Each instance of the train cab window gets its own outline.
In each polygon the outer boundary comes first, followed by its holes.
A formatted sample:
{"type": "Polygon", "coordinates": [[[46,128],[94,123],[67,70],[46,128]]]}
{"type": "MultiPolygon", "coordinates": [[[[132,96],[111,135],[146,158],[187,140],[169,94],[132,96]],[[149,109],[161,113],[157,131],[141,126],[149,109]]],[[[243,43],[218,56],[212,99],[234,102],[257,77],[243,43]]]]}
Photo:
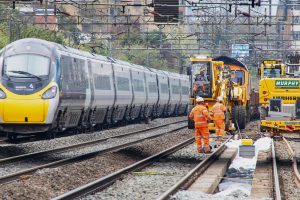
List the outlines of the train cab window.
{"type": "Polygon", "coordinates": [[[7,57],[4,62],[4,67],[3,74],[12,77],[25,77],[27,78],[37,76],[41,78],[46,77],[49,75],[50,69],[49,71],[50,65],[50,59],[46,57],[41,55],[31,54],[19,54],[21,55],[16,55],[7,57]]]}
{"type": "Polygon", "coordinates": [[[120,91],[128,91],[130,90],[129,83],[129,79],[127,78],[121,77],[117,77],[117,89],[120,91]]]}
{"type": "Polygon", "coordinates": [[[245,77],[244,72],[245,71],[237,70],[233,72],[235,76],[235,77],[230,79],[231,81],[239,85],[243,85],[245,82],[245,80],[244,75],[245,77]]]}
{"type": "Polygon", "coordinates": [[[134,87],[133,86],[134,90],[134,91],[139,92],[144,92],[144,85],[143,81],[138,79],[134,79],[133,81],[134,87]]]}
{"type": "Polygon", "coordinates": [[[168,85],[164,83],[161,83],[160,85],[161,89],[161,93],[166,94],[168,94],[168,85]]]}
{"type": "Polygon", "coordinates": [[[172,85],[172,94],[180,94],[179,86],[177,85],[172,85]]]}
{"type": "Polygon", "coordinates": [[[150,82],[148,83],[149,93],[157,93],[157,86],[156,82],[150,82]]]}

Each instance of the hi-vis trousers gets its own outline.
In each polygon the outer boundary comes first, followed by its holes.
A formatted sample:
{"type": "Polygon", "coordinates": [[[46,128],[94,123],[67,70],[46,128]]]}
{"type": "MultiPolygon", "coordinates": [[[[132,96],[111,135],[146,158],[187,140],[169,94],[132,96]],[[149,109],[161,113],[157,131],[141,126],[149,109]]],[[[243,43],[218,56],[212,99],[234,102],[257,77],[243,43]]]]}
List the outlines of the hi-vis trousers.
{"type": "Polygon", "coordinates": [[[202,152],[202,138],[204,144],[203,148],[205,152],[209,152],[210,151],[209,140],[209,131],[208,126],[203,127],[195,128],[195,137],[197,145],[198,151],[198,152],[202,152]]]}
{"type": "Polygon", "coordinates": [[[221,119],[219,120],[214,120],[216,135],[218,137],[222,138],[224,136],[225,132],[225,120],[221,119]]]}

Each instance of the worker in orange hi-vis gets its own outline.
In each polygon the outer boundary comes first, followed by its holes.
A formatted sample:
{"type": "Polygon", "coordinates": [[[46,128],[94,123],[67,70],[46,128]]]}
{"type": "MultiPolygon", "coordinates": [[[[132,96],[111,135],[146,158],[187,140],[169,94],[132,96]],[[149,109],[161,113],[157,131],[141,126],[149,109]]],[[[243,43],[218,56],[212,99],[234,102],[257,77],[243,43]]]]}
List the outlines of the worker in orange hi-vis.
{"type": "Polygon", "coordinates": [[[213,119],[214,121],[217,138],[217,142],[218,141],[223,138],[223,137],[225,133],[225,116],[224,112],[226,112],[226,107],[222,104],[223,100],[223,98],[219,96],[218,98],[217,96],[217,101],[215,105],[213,106],[211,111],[213,115],[213,119]]]}
{"type": "Polygon", "coordinates": [[[209,153],[210,151],[209,137],[208,120],[212,120],[212,117],[210,116],[208,111],[205,105],[204,104],[204,99],[201,97],[197,97],[196,100],[196,105],[192,110],[189,116],[189,118],[195,121],[195,137],[197,145],[198,152],[201,153],[204,151],[205,153],[209,153]],[[203,138],[204,145],[202,148],[202,140],[203,138]]]}

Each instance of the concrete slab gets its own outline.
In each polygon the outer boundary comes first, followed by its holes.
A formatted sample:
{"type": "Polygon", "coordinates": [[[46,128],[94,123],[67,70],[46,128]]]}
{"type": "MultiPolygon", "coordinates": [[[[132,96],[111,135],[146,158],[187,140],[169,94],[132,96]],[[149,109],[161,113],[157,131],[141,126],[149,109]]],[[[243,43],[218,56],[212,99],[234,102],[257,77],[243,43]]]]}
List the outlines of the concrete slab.
{"type": "Polygon", "coordinates": [[[235,148],[227,148],[220,157],[220,158],[213,163],[189,188],[188,191],[199,191],[210,194],[214,193],[214,192],[217,188],[228,167],[236,155],[237,153],[237,149],[235,148]]]}
{"type": "Polygon", "coordinates": [[[250,196],[253,198],[273,198],[273,174],[271,158],[271,154],[270,152],[262,151],[263,152],[259,152],[258,157],[256,168],[253,178],[251,194],[250,196]]]}

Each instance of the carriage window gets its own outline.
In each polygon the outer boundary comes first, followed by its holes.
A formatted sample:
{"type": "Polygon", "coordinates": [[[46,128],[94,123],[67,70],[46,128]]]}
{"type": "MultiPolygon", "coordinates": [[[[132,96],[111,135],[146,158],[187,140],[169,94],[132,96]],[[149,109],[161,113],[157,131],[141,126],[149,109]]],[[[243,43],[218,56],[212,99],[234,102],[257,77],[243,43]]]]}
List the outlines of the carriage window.
{"type": "Polygon", "coordinates": [[[134,84],[134,91],[140,92],[144,92],[144,84],[142,80],[135,79],[133,80],[134,84]]]}
{"type": "Polygon", "coordinates": [[[157,86],[156,82],[149,82],[148,85],[149,89],[149,93],[157,93],[157,86]]]}
{"type": "Polygon", "coordinates": [[[181,90],[182,88],[182,94],[185,95],[189,95],[189,87],[185,86],[182,86],[181,90]]]}
{"type": "Polygon", "coordinates": [[[129,85],[129,79],[127,78],[121,77],[117,77],[117,89],[121,91],[128,91],[130,90],[129,85]]]}
{"type": "Polygon", "coordinates": [[[172,93],[175,94],[180,94],[179,88],[180,87],[176,85],[172,85],[172,93]]]}
{"type": "Polygon", "coordinates": [[[168,94],[168,85],[163,83],[161,85],[160,83],[161,89],[161,93],[168,94]]]}
{"type": "Polygon", "coordinates": [[[96,88],[98,90],[111,90],[110,77],[107,75],[102,75],[94,74],[95,89],[96,88]]]}

